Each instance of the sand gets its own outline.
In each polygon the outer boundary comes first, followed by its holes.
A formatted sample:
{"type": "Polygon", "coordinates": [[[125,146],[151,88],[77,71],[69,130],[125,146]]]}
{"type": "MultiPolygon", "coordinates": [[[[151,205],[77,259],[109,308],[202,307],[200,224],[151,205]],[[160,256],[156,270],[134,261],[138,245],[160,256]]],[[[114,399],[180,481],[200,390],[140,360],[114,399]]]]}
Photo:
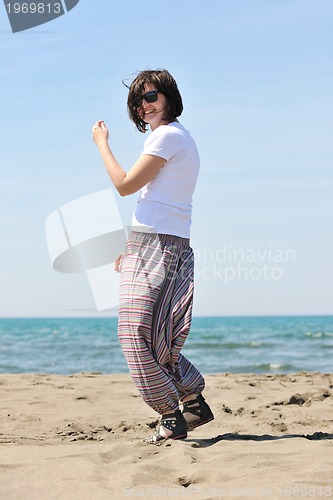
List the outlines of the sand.
{"type": "Polygon", "coordinates": [[[128,375],[104,375],[96,373],[83,373],[67,376],[34,374],[0,375],[0,500],[7,500],[87,500],[108,500],[130,498],[190,498],[199,499],[228,498],[280,499],[295,498],[333,498],[333,374],[303,373],[289,375],[220,374],[207,376],[205,395],[215,414],[215,420],[189,433],[188,438],[181,441],[168,441],[159,446],[145,444],[144,439],[152,434],[158,416],[140,398],[128,375]]]}

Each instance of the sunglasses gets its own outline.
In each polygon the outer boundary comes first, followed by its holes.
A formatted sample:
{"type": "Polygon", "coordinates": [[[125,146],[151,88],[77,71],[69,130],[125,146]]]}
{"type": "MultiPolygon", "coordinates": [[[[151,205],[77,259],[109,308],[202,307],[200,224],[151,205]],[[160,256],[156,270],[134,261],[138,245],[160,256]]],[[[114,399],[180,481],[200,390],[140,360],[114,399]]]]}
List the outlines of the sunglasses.
{"type": "Polygon", "coordinates": [[[145,94],[141,96],[136,97],[134,102],[136,107],[137,107],[141,106],[143,99],[148,103],[152,103],[157,101],[158,97],[158,93],[161,93],[157,90],[152,90],[154,91],[150,91],[145,94]]]}

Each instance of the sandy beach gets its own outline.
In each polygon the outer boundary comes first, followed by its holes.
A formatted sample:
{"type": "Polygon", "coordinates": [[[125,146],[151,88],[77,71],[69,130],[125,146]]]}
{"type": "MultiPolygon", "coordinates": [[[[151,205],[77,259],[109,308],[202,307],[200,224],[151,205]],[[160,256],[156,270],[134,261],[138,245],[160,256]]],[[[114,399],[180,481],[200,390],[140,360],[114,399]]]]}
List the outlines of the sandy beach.
{"type": "Polygon", "coordinates": [[[192,498],[196,499],[231,498],[333,498],[333,375],[302,372],[290,375],[219,374],[206,376],[207,387],[204,394],[215,414],[214,421],[193,431],[182,441],[167,441],[159,446],[146,444],[143,439],[152,434],[158,416],[143,403],[128,375],[104,375],[96,373],[81,373],[69,376],[37,374],[0,375],[1,422],[0,427],[0,500],[67,500],[142,498],[192,498]]]}

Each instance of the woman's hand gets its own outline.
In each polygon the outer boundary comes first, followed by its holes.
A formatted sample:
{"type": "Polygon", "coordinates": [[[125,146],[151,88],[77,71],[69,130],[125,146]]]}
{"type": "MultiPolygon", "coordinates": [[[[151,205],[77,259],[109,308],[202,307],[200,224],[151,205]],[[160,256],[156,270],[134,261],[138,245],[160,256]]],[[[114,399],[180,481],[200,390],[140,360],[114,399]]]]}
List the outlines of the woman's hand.
{"type": "Polygon", "coordinates": [[[114,263],[114,270],[119,273],[121,270],[121,266],[122,262],[123,254],[120,254],[116,259],[114,263]]]}
{"type": "Polygon", "coordinates": [[[103,120],[97,122],[93,125],[92,132],[92,136],[93,140],[97,146],[98,146],[104,143],[108,143],[109,135],[108,129],[107,128],[103,120]]]}

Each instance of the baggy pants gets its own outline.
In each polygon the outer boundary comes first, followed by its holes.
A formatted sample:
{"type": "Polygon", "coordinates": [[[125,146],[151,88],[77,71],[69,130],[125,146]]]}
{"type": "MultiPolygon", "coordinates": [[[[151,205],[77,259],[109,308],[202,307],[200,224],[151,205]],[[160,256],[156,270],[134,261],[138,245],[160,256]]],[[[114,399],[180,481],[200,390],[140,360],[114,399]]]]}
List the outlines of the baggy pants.
{"type": "Polygon", "coordinates": [[[190,329],[192,316],[194,278],[194,256],[188,240],[177,236],[139,232],[133,231],[128,240],[122,262],[120,285],[118,333],[120,344],[131,374],[132,379],[144,401],[159,414],[164,414],[175,410],[186,395],[202,392],[206,383],[200,372],[180,353],[190,329]]]}

